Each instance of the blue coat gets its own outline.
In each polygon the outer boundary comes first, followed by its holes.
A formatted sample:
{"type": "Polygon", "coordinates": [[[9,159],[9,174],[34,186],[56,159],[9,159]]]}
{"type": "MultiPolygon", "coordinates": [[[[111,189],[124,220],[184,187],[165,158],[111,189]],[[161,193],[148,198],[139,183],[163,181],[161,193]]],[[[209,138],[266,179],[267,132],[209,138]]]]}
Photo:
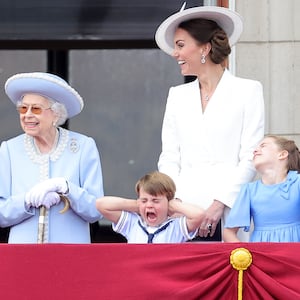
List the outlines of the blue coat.
{"type": "Polygon", "coordinates": [[[50,154],[39,154],[34,145],[33,138],[26,134],[22,134],[7,141],[2,142],[0,150],[0,227],[10,227],[9,243],[37,243],[39,209],[26,210],[24,203],[25,193],[37,183],[48,178],[63,177],[68,181],[70,206],[69,210],[62,214],[58,212],[65,206],[62,201],[57,205],[52,206],[47,212],[46,219],[46,242],[55,243],[90,243],[89,223],[97,221],[102,217],[95,207],[95,199],[103,196],[103,185],[101,163],[97,147],[93,139],[84,135],[60,128],[60,135],[56,149],[50,154]]]}

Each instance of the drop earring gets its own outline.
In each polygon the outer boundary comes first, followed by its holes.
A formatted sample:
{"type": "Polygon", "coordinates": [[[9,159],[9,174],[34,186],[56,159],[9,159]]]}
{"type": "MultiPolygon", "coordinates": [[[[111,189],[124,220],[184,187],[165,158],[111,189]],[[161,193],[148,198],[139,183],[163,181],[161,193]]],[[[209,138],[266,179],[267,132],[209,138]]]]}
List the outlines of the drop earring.
{"type": "Polygon", "coordinates": [[[206,61],[205,56],[203,53],[201,56],[201,63],[204,64],[205,64],[206,61]]]}

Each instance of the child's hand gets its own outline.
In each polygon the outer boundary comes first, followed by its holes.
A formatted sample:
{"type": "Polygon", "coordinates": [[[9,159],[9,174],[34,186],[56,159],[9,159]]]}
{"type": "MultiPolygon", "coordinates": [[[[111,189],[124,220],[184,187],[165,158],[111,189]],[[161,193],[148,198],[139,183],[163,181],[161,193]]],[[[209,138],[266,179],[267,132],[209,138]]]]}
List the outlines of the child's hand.
{"type": "Polygon", "coordinates": [[[177,217],[181,216],[183,215],[178,213],[176,208],[178,203],[181,203],[182,201],[182,200],[178,198],[174,198],[174,199],[169,200],[168,213],[169,216],[174,218],[177,217]]]}

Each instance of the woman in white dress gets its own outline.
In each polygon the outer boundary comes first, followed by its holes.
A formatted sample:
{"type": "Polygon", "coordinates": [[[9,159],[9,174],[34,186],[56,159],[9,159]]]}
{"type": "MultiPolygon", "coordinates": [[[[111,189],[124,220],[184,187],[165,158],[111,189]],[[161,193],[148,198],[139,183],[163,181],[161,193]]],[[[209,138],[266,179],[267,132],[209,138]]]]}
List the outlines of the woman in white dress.
{"type": "Polygon", "coordinates": [[[203,6],[182,10],[166,19],[158,28],[156,34],[156,42],[163,51],[175,58],[184,76],[192,75],[197,77],[194,81],[170,88],[162,128],[162,151],[159,158],[158,165],[159,171],[166,173],[175,181],[177,188],[177,198],[202,206],[206,211],[206,215],[199,229],[199,240],[221,240],[221,220],[232,206],[236,198],[242,184],[251,181],[255,176],[255,170],[252,164],[252,153],[264,134],[264,105],[262,85],[257,81],[237,77],[231,74],[225,66],[225,62],[231,51],[231,46],[237,42],[242,31],[242,20],[238,14],[226,8],[211,6],[203,6]]]}

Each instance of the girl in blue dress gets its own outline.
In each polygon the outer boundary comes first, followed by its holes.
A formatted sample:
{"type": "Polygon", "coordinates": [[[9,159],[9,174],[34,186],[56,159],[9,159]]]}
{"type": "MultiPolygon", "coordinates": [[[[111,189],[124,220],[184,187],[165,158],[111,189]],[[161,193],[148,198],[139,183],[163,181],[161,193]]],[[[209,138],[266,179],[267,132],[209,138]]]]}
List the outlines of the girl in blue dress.
{"type": "Polygon", "coordinates": [[[239,242],[237,232],[239,228],[244,228],[245,231],[249,231],[252,218],[254,227],[250,237],[251,242],[300,242],[300,176],[298,173],[300,169],[300,156],[298,148],[294,141],[281,137],[269,135],[264,138],[254,152],[253,161],[256,169],[260,175],[261,179],[244,185],[228,217],[224,231],[224,242],[239,242]]]}

